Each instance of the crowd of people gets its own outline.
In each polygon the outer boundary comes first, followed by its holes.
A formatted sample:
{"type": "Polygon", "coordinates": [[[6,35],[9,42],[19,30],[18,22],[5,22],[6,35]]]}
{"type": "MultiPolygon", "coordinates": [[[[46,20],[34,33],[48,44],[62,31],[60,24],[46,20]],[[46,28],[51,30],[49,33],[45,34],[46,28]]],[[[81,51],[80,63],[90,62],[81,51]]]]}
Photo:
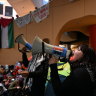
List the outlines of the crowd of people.
{"type": "Polygon", "coordinates": [[[18,71],[22,70],[26,70],[22,68],[24,67],[20,66],[22,65],[21,62],[17,62],[19,63],[16,63],[16,65],[1,65],[0,68],[0,96],[12,96],[18,93],[19,92],[16,93],[15,91],[23,87],[23,83],[24,77],[23,79],[22,75],[18,74],[18,71]]]}
{"type": "MultiPolygon", "coordinates": [[[[20,50],[20,51],[22,54],[22,63],[20,62],[21,65],[19,66],[9,66],[8,70],[5,70],[4,66],[1,66],[0,69],[0,86],[2,86],[3,90],[3,94],[0,90],[1,95],[0,96],[17,96],[17,93],[19,93],[18,96],[72,96],[96,96],[96,90],[95,92],[96,86],[96,54],[95,50],[91,48],[87,45],[81,45],[72,50],[68,58],[64,57],[60,57],[58,58],[53,55],[48,54],[43,51],[45,50],[42,50],[42,53],[37,54],[33,56],[31,61],[28,61],[26,52],[27,48],[25,47],[20,50]],[[13,91],[13,93],[9,90],[13,90],[15,89],[19,91],[13,91]],[[23,68],[22,66],[23,64],[23,68]]],[[[1,87],[0,89],[1,91],[1,87]]]]}

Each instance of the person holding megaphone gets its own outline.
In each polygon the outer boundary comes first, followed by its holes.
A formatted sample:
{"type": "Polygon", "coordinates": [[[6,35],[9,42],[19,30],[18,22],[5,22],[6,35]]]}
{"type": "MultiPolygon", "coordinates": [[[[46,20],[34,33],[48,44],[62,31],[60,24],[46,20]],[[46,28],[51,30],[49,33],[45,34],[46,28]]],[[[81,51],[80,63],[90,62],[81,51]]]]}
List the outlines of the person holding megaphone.
{"type": "Polygon", "coordinates": [[[57,67],[57,63],[58,59],[53,56],[52,57],[49,61],[49,63],[51,71],[51,80],[54,91],[56,95],[57,96],[72,96],[70,95],[75,96],[95,96],[94,93],[94,88],[96,88],[96,61],[96,55],[95,51],[91,48],[88,47],[88,45],[80,45],[75,51],[74,49],[73,59],[72,58],[70,62],[71,68],[71,72],[69,76],[67,77],[66,78],[63,83],[61,83],[58,73],[57,67]]]}
{"type": "Polygon", "coordinates": [[[28,96],[44,96],[45,88],[45,84],[47,76],[48,66],[48,60],[49,60],[47,55],[42,56],[44,55],[37,53],[39,54],[37,54],[33,56],[32,54],[32,60],[30,61],[28,61],[26,53],[26,50],[24,49],[28,49],[24,47],[21,51],[22,53],[23,59],[23,63],[27,68],[28,66],[28,69],[24,71],[19,72],[19,74],[20,74],[24,77],[26,78],[24,83],[24,87],[27,88],[28,88],[32,91],[30,91],[28,96]]]}
{"type": "Polygon", "coordinates": [[[31,49],[32,45],[30,44],[22,37],[24,35],[20,35],[16,38],[16,42],[22,43],[25,47],[21,49],[20,47],[20,52],[22,53],[23,65],[24,63],[25,67],[28,67],[28,70],[22,71],[18,73],[21,74],[25,77],[26,77],[24,84],[25,85],[24,87],[28,86],[31,90],[30,94],[28,95],[31,96],[44,96],[45,88],[45,84],[47,76],[48,66],[48,59],[49,61],[47,54],[44,53],[44,48],[42,49],[42,53],[38,53],[34,55],[32,53],[32,60],[30,61],[29,62],[27,58],[26,51],[27,53],[29,49],[30,52],[32,52],[31,49]]]}

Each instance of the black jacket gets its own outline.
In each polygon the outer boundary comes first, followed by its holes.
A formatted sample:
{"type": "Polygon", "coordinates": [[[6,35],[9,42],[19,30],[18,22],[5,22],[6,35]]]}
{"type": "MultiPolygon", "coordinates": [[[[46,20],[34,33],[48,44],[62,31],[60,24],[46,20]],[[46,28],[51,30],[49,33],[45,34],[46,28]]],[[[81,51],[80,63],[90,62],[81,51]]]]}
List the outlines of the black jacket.
{"type": "MultiPolygon", "coordinates": [[[[47,77],[48,69],[48,60],[50,60],[46,57],[44,61],[41,62],[41,65],[38,66],[34,72],[29,72],[29,76],[26,78],[33,78],[33,82],[31,88],[31,96],[44,96],[45,89],[45,85],[47,77]]],[[[27,57],[26,54],[23,54],[23,62],[27,68],[28,64],[27,65],[28,61],[26,57],[27,57]]]]}
{"type": "Polygon", "coordinates": [[[90,76],[87,70],[85,69],[87,68],[76,68],[73,70],[71,70],[71,72],[70,76],[66,77],[66,81],[65,79],[64,82],[61,84],[58,74],[57,67],[56,65],[58,64],[52,64],[51,66],[50,64],[51,70],[51,77],[53,88],[55,92],[56,96],[93,96],[93,83],[90,78],[90,76]]]}

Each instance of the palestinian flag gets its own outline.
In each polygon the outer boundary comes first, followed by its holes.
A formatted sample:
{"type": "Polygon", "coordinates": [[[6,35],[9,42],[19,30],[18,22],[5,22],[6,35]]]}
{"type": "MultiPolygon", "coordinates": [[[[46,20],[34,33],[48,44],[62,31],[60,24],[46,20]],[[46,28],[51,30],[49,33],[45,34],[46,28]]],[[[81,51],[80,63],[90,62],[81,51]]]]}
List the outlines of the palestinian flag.
{"type": "Polygon", "coordinates": [[[0,21],[0,48],[10,48],[14,47],[14,34],[13,23],[13,19],[7,19],[1,18],[0,21]]]}

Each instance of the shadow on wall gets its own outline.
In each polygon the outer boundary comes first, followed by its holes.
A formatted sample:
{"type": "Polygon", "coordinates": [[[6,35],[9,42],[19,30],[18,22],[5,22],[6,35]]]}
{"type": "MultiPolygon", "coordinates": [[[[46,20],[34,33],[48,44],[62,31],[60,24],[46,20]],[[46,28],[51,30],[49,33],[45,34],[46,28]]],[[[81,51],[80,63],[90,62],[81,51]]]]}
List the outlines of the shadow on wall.
{"type": "MultiPolygon", "coordinates": [[[[68,36],[69,40],[67,40],[67,41],[63,39],[61,41],[60,39],[60,44],[72,44],[82,42],[89,42],[89,37],[82,33],[83,32],[75,31],[70,31],[72,32],[67,32],[67,35],[64,35],[66,36],[68,36]],[[74,35],[76,36],[71,36],[74,35]],[[72,34],[73,33],[75,34],[72,34]]],[[[64,38],[64,36],[63,34],[63,37],[61,38],[64,38]]],[[[65,33],[65,32],[64,31],[64,33],[65,33]]]]}

